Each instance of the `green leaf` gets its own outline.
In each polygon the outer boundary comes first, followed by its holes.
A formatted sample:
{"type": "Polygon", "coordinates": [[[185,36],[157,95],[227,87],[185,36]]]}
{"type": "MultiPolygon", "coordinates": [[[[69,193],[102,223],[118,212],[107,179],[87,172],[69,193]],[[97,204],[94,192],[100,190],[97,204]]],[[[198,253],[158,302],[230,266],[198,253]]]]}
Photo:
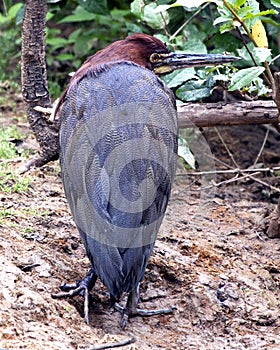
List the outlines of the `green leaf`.
{"type": "Polygon", "coordinates": [[[224,32],[229,32],[234,29],[234,27],[233,23],[226,23],[222,25],[219,29],[221,34],[226,33],[224,32]]]}
{"type": "Polygon", "coordinates": [[[201,80],[193,81],[193,80],[188,82],[178,89],[176,90],[176,94],[178,98],[182,100],[187,102],[190,101],[196,101],[206,97],[210,96],[211,90],[211,88],[207,86],[206,87],[202,85],[203,80],[202,82],[201,80]]]}
{"type": "Polygon", "coordinates": [[[259,67],[252,67],[240,70],[233,75],[231,79],[231,82],[229,87],[229,91],[239,90],[240,89],[246,86],[247,86],[255,79],[266,69],[263,67],[257,66],[259,67]]]}
{"type": "Polygon", "coordinates": [[[72,54],[70,54],[64,53],[66,54],[62,54],[56,55],[56,59],[62,61],[70,60],[72,61],[74,57],[72,54]]]}
{"type": "Polygon", "coordinates": [[[65,46],[67,44],[67,40],[63,38],[57,37],[53,37],[55,38],[47,38],[46,40],[46,44],[53,46],[51,47],[56,47],[56,48],[65,46]]]}
{"type": "Polygon", "coordinates": [[[195,159],[186,140],[183,137],[179,136],[178,141],[178,153],[179,157],[183,158],[190,166],[193,169],[195,169],[195,159]]]}
{"type": "Polygon", "coordinates": [[[96,16],[95,14],[90,13],[82,8],[83,7],[79,6],[74,10],[73,14],[65,17],[57,23],[65,23],[90,21],[95,20],[96,16]]]}
{"type": "Polygon", "coordinates": [[[74,45],[74,50],[76,57],[88,56],[91,48],[92,47],[95,40],[94,36],[90,33],[87,35],[80,36],[79,40],[76,40],[75,44],[74,45]]]}
{"type": "Polygon", "coordinates": [[[17,3],[19,4],[16,4],[10,7],[10,9],[8,11],[8,16],[11,20],[12,19],[16,18],[17,13],[23,5],[22,3],[17,3]]]}
{"type": "Polygon", "coordinates": [[[280,0],[270,0],[271,4],[276,7],[280,8],[280,0]]]}
{"type": "Polygon", "coordinates": [[[250,8],[251,12],[254,13],[258,13],[259,11],[259,2],[256,0],[247,0],[247,3],[250,8]]]}
{"type": "Polygon", "coordinates": [[[201,40],[194,38],[190,38],[183,47],[183,51],[186,53],[207,53],[207,49],[203,42],[201,40]]]}
{"type": "Polygon", "coordinates": [[[260,63],[264,62],[270,59],[271,57],[271,49],[266,48],[262,48],[254,47],[254,55],[257,59],[257,62],[260,63]]]}
{"type": "Polygon", "coordinates": [[[16,15],[16,25],[18,25],[22,23],[24,17],[25,9],[25,5],[23,5],[18,11],[16,15]]]}
{"type": "Polygon", "coordinates": [[[82,30],[83,29],[79,28],[77,29],[70,34],[68,38],[68,43],[75,43],[78,39],[81,34],[82,30]]]}
{"type": "Polygon", "coordinates": [[[129,15],[130,15],[131,11],[130,10],[126,10],[116,9],[116,8],[112,10],[111,9],[110,14],[113,20],[115,20],[119,21],[123,19],[125,17],[129,15]]]}
{"type": "Polygon", "coordinates": [[[262,11],[258,13],[255,14],[251,13],[247,13],[246,16],[243,17],[243,19],[246,19],[257,18],[261,16],[265,16],[270,15],[278,14],[278,11],[271,9],[270,10],[262,11]]]}
{"type": "Polygon", "coordinates": [[[145,6],[143,11],[142,20],[148,24],[151,28],[156,29],[163,29],[169,22],[169,16],[167,12],[164,12],[158,13],[154,10],[158,7],[157,6],[154,2],[150,4],[145,6]]]}
{"type": "Polygon", "coordinates": [[[246,2],[248,0],[237,0],[236,2],[236,6],[239,7],[243,6],[246,2]]]}
{"type": "Polygon", "coordinates": [[[144,1],[142,0],[135,0],[131,3],[130,7],[132,14],[140,20],[143,13],[143,9],[145,5],[144,1]]]}
{"type": "Polygon", "coordinates": [[[271,93],[271,89],[267,88],[264,83],[262,79],[258,77],[259,78],[254,79],[253,83],[251,83],[247,91],[255,96],[267,96],[269,92],[270,93],[271,93]]]}
{"type": "Polygon", "coordinates": [[[187,68],[185,69],[177,70],[167,75],[163,78],[166,84],[167,84],[169,88],[176,87],[189,80],[194,78],[196,75],[195,69],[193,68],[187,68]]]}
{"type": "Polygon", "coordinates": [[[10,7],[8,11],[8,15],[7,16],[3,15],[0,12],[0,24],[3,24],[11,22],[14,18],[15,19],[18,12],[21,8],[23,5],[22,3],[18,3],[10,7]]]}
{"type": "Polygon", "coordinates": [[[85,10],[91,13],[100,14],[104,15],[108,14],[108,11],[107,0],[78,0],[79,5],[85,10]]]}
{"type": "Polygon", "coordinates": [[[228,75],[224,74],[216,74],[218,75],[213,75],[213,78],[215,82],[220,81],[226,82],[230,80],[229,79],[228,75]]]}
{"type": "MultiPolygon", "coordinates": [[[[187,43],[188,46],[188,42],[192,40],[195,41],[200,40],[198,41],[202,42],[210,36],[210,33],[205,31],[193,24],[189,24],[184,28],[183,35],[184,35],[183,39],[185,42],[185,38],[188,38],[187,43]]],[[[184,44],[183,49],[185,49],[185,45],[184,44]]],[[[212,27],[212,24],[211,25],[212,27]]]]}
{"type": "MultiPolygon", "coordinates": [[[[247,46],[250,51],[253,55],[258,65],[262,65],[260,64],[265,61],[270,59],[271,51],[270,49],[266,48],[256,48],[253,43],[248,43],[247,46]]],[[[245,47],[242,48],[237,50],[238,55],[241,59],[236,65],[239,67],[248,67],[248,65],[252,66],[254,64],[250,55],[245,47]]]]}
{"type": "Polygon", "coordinates": [[[200,7],[203,3],[209,2],[213,2],[216,3],[220,1],[210,0],[178,0],[174,3],[169,5],[159,5],[157,11],[165,11],[171,8],[182,6],[188,11],[193,11],[200,7]]]}

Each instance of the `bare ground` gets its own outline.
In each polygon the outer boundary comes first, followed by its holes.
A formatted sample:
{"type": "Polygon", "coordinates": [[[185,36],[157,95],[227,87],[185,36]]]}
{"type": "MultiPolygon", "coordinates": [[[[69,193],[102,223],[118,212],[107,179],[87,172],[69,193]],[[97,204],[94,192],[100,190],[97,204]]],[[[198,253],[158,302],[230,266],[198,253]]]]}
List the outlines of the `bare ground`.
{"type": "MultiPolygon", "coordinates": [[[[79,280],[86,274],[90,266],[67,206],[62,187],[58,162],[54,162],[23,176],[34,176],[29,190],[23,194],[11,193],[0,193],[0,209],[7,212],[0,222],[1,277],[0,298],[0,346],[5,349],[88,349],[94,345],[119,341],[134,337],[136,342],[122,349],[204,349],[209,350],[232,349],[273,350],[280,349],[280,239],[269,239],[266,234],[267,217],[274,208],[279,194],[268,185],[280,188],[280,180],[276,173],[266,172],[254,176],[266,184],[247,178],[213,187],[213,179],[217,183],[233,178],[236,174],[220,174],[214,177],[186,175],[180,162],[169,206],[141,288],[141,308],[177,307],[173,314],[146,318],[132,317],[124,331],[119,328],[120,313],[108,308],[109,300],[105,287],[98,281],[93,291],[93,301],[90,312],[90,325],[86,325],[83,319],[83,300],[80,296],[70,300],[51,299],[51,293],[58,292],[60,283],[79,280]]],[[[240,168],[247,168],[253,165],[260,150],[266,131],[264,126],[233,127],[218,129],[240,168]]],[[[204,135],[214,155],[216,170],[226,169],[228,164],[235,168],[233,161],[214,129],[208,129],[204,135]]],[[[279,167],[280,161],[279,151],[280,136],[272,130],[255,167],[279,167]]],[[[14,123],[9,116],[15,113],[3,105],[1,121],[3,125],[14,123]]],[[[10,162],[10,168],[18,169],[26,160],[19,157],[10,162]]],[[[25,143],[34,148],[34,139],[30,134],[25,143]]],[[[18,115],[22,107],[20,102],[16,101],[16,108],[18,115]]],[[[27,132],[26,124],[19,122],[22,131],[27,132]]]]}

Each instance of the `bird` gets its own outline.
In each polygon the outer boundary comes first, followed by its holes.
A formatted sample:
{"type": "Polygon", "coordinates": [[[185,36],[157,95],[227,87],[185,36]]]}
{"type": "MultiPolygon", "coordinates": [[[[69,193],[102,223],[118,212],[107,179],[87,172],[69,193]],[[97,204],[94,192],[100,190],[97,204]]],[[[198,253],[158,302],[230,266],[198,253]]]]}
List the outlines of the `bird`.
{"type": "Polygon", "coordinates": [[[86,322],[89,322],[89,294],[98,277],[107,288],[110,296],[110,304],[122,313],[120,325],[125,328],[130,317],[137,315],[146,316],[173,312],[174,307],[160,310],[146,310],[138,308],[139,294],[139,286],[143,278],[167,207],[176,170],[178,143],[178,133],[176,101],[173,93],[159,77],[180,68],[228,63],[234,61],[237,57],[226,54],[192,54],[171,52],[163,42],[155,37],[140,32],[113,43],[89,57],[73,76],[55,108],[60,121],[60,160],[62,180],[66,197],[74,220],[91,264],[91,269],[84,279],[72,284],[64,284],[60,287],[62,292],[51,295],[55,298],[72,297],[81,293],[84,297],[84,314],[86,322]],[[119,301],[123,294],[127,295],[125,306],[121,307],[119,301]]]}

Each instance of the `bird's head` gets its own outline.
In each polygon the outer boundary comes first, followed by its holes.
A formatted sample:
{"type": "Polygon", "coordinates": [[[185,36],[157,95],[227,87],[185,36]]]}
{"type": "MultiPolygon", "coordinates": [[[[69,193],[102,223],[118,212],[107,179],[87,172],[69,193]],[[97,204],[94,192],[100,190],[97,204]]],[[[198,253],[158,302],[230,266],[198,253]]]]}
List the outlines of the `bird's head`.
{"type": "Polygon", "coordinates": [[[64,98],[64,97],[69,89],[74,86],[84,77],[90,74],[98,72],[101,69],[113,63],[125,61],[134,63],[153,71],[156,75],[161,75],[169,73],[177,69],[190,67],[201,66],[214,65],[232,62],[240,58],[231,55],[215,54],[203,54],[177,53],[171,52],[163,42],[156,38],[145,34],[139,34],[134,34],[122,40],[117,41],[106,47],[87,59],[81,67],[80,67],[72,78],[68,86],[61,97],[56,110],[57,111],[64,98]]]}
{"type": "Polygon", "coordinates": [[[214,65],[232,62],[238,59],[237,57],[231,55],[215,54],[203,54],[177,53],[171,52],[163,42],[156,38],[145,34],[134,34],[122,40],[117,41],[106,47],[87,59],[87,60],[76,73],[74,77],[74,81],[78,81],[85,75],[89,73],[98,70],[98,68],[111,63],[123,61],[133,62],[150,70],[159,75],[166,74],[171,72],[177,69],[190,67],[201,66],[214,65]]]}
{"type": "Polygon", "coordinates": [[[171,52],[162,41],[154,37],[143,34],[135,34],[128,37],[123,41],[129,48],[127,52],[130,56],[130,60],[151,70],[156,74],[160,75],[169,73],[177,69],[192,67],[222,64],[232,62],[240,58],[231,55],[223,54],[203,54],[177,53],[171,52]]]}

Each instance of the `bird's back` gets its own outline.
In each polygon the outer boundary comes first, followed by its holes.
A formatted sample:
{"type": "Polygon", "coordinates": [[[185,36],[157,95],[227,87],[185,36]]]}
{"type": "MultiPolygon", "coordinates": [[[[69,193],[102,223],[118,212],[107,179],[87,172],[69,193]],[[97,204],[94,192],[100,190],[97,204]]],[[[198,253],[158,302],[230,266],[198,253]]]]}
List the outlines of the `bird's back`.
{"type": "Polygon", "coordinates": [[[129,62],[118,62],[109,64],[86,76],[69,88],[60,107],[61,129],[60,137],[62,177],[66,195],[76,224],[79,230],[94,270],[116,299],[124,292],[129,292],[136,287],[143,277],[168,201],[175,172],[177,156],[177,121],[173,95],[151,71],[129,62]]]}

